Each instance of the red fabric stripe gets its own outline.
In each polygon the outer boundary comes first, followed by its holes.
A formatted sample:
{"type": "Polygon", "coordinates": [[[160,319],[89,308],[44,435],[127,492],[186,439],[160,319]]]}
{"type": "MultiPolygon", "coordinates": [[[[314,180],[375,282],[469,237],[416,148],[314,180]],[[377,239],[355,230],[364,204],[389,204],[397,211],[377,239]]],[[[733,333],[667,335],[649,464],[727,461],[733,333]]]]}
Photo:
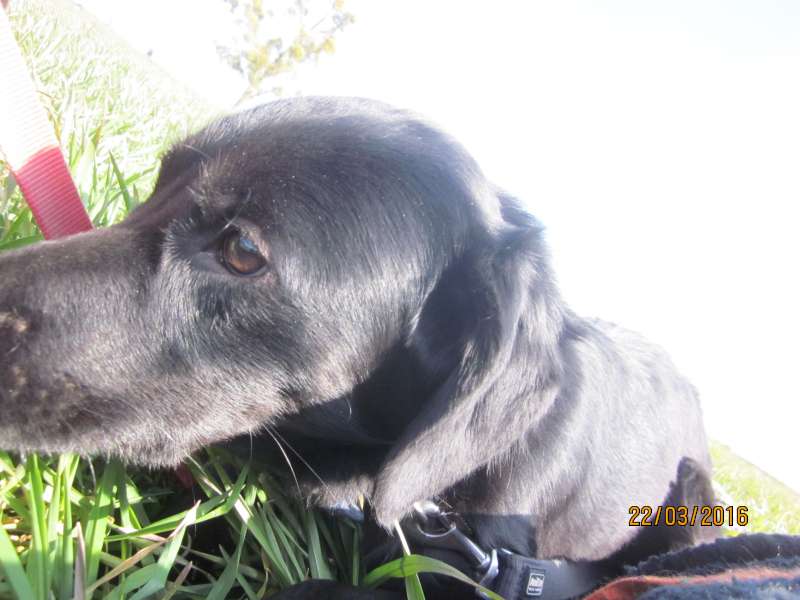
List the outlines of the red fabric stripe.
{"type": "Polygon", "coordinates": [[[63,237],[92,229],[92,224],[72,180],[61,151],[58,147],[47,147],[33,155],[24,165],[13,172],[16,180],[31,209],[46,239],[51,239],[63,237]]]}
{"type": "Polygon", "coordinates": [[[5,11],[0,8],[0,70],[4,87],[0,93],[0,145],[3,154],[33,212],[35,219],[47,239],[61,237],[90,229],[91,224],[58,146],[52,127],[38,98],[38,94],[15,40],[5,11]]]}
{"type": "Polygon", "coordinates": [[[742,581],[751,581],[775,579],[792,579],[800,576],[800,568],[781,569],[758,567],[752,568],[742,567],[711,575],[682,576],[678,575],[668,576],[645,576],[627,577],[615,580],[587,596],[584,600],[632,600],[647,591],[656,587],[686,585],[704,585],[712,583],[730,583],[735,580],[742,581]]]}

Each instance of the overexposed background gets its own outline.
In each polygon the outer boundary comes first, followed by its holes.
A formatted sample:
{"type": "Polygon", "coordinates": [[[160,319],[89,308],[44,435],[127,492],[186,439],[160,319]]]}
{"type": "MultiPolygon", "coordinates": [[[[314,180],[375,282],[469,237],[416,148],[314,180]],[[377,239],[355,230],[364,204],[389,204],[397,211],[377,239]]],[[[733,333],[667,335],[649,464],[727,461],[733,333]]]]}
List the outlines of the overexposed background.
{"type": "MultiPolygon", "coordinates": [[[[346,0],[357,21],[338,36],[336,54],[300,68],[285,84],[286,92],[368,96],[423,112],[465,143],[494,182],[520,197],[545,224],[564,297],[581,313],[605,318],[641,331],[664,346],[701,391],[710,434],[795,489],[800,491],[800,363],[800,285],[800,207],[800,4],[791,0],[736,0],[477,2],[346,0]]],[[[232,33],[220,0],[80,0],[81,4],[178,78],[223,108],[232,106],[245,87],[237,75],[218,61],[214,42],[232,33]]]]}

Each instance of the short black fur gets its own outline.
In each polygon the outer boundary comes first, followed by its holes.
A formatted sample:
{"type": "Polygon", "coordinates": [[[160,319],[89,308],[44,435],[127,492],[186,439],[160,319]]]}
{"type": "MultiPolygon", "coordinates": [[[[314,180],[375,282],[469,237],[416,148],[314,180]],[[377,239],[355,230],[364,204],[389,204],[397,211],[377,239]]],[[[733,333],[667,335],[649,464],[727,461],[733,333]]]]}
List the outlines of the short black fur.
{"type": "Polygon", "coordinates": [[[437,497],[467,517],[480,543],[540,556],[599,561],[621,552],[633,556],[691,543],[703,533],[662,529],[646,551],[637,552],[628,511],[630,505],[660,505],[671,492],[673,502],[690,505],[711,503],[707,445],[695,391],[660,349],[616,325],[577,317],[562,300],[553,277],[540,224],[514,198],[490,184],[469,154],[454,140],[412,113],[360,99],[305,98],[281,101],[223,118],[174,147],[165,157],[153,196],[118,226],[0,254],[0,447],[16,450],[116,455],[135,463],[172,466],[200,447],[252,434],[271,445],[263,427],[272,425],[325,481],[324,486],[301,462],[295,465],[306,495],[328,507],[366,497],[379,524],[386,526],[407,514],[415,501],[437,497]],[[268,262],[265,271],[251,277],[237,276],[222,264],[219,241],[234,228],[253,241],[268,262]],[[678,477],[681,461],[690,466],[690,475],[678,477]]]}

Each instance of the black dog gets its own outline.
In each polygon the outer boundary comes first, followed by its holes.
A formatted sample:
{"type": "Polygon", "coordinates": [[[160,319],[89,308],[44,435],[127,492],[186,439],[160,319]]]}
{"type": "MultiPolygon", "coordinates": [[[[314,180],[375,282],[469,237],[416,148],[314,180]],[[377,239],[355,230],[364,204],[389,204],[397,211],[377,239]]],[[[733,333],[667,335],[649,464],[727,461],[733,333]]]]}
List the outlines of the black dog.
{"type": "Polygon", "coordinates": [[[452,139],[412,114],[365,100],[310,98],[277,102],[220,120],[172,149],[165,158],[153,196],[120,225],[0,255],[0,447],[17,450],[116,455],[135,463],[172,466],[197,448],[274,426],[297,447],[325,484],[309,474],[303,485],[320,505],[333,506],[367,497],[376,522],[387,527],[409,513],[414,502],[437,498],[465,517],[480,545],[542,557],[594,561],[615,556],[631,558],[693,542],[701,532],[691,528],[650,529],[646,545],[629,524],[631,506],[710,504],[709,460],[696,391],[676,371],[664,352],[618,326],[575,316],[560,297],[549,266],[540,224],[511,197],[489,184],[471,157],[452,139]]]}

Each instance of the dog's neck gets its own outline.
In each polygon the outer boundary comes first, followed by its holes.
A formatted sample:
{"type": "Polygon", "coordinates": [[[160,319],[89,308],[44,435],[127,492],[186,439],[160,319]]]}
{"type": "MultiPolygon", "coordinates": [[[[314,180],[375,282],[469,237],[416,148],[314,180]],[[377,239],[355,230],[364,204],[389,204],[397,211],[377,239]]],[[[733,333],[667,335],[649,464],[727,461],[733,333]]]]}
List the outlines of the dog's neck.
{"type": "Polygon", "coordinates": [[[441,382],[427,372],[410,350],[398,345],[389,351],[382,362],[366,380],[358,384],[351,392],[336,399],[312,402],[299,412],[284,419],[278,428],[292,437],[303,437],[313,439],[317,445],[332,446],[363,446],[380,448],[393,444],[441,382]]]}

